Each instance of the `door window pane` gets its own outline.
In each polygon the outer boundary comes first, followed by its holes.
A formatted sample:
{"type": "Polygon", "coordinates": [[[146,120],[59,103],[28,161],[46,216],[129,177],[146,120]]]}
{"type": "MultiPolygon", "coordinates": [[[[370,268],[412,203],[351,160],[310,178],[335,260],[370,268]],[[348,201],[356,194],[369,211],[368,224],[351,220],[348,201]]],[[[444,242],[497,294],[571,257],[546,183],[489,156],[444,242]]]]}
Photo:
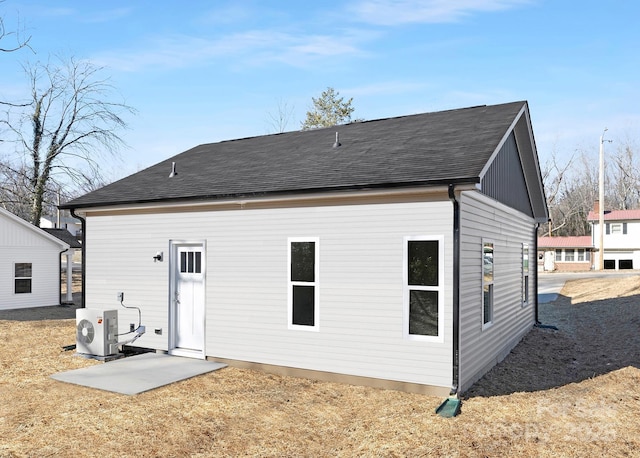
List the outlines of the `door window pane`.
{"type": "Polygon", "coordinates": [[[180,252],[180,272],[182,273],[186,273],[187,271],[187,254],[185,251],[181,251],[183,252],[180,252]]]}
{"type": "Polygon", "coordinates": [[[202,273],[202,255],[201,251],[180,251],[180,273],[202,273]]]}

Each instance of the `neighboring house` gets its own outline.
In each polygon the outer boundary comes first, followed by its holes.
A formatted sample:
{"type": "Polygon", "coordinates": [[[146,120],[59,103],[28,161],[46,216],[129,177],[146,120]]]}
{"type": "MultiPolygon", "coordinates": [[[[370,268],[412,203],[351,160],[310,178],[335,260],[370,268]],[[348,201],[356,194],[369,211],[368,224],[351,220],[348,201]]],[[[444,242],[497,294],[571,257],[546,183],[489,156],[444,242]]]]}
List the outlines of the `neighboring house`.
{"type": "Polygon", "coordinates": [[[594,265],[594,250],[592,236],[558,236],[556,237],[542,237],[538,238],[538,271],[588,271],[593,269],[594,265]]]}
{"type": "Polygon", "coordinates": [[[508,353],[533,326],[537,317],[536,268],[529,268],[529,253],[535,253],[536,225],[547,221],[548,215],[527,102],[518,102],[385,119],[201,145],[61,206],[84,219],[85,303],[88,308],[119,308],[121,333],[137,320],[137,313],[119,307],[118,292],[124,292],[124,305],[139,307],[147,332],[136,344],[176,355],[207,358],[239,366],[308,377],[439,394],[465,390],[508,353]]]}
{"type": "Polygon", "coordinates": [[[66,259],[63,263],[66,274],[66,296],[63,302],[67,304],[73,303],[73,296],[72,277],[74,259],[81,260],[81,251],[82,245],[75,235],[72,235],[67,229],[53,228],[45,228],[44,231],[68,244],[70,248],[63,254],[66,259]]]}
{"type": "MultiPolygon", "coordinates": [[[[604,269],[622,270],[627,269],[640,269],[640,210],[615,210],[604,212],[604,233],[603,238],[604,258],[604,269]]],[[[600,242],[599,210],[596,202],[596,208],[589,212],[587,220],[592,225],[592,240],[595,250],[599,252],[600,242]]],[[[595,265],[599,267],[599,256],[595,265]]]]}
{"type": "Polygon", "coordinates": [[[74,236],[79,235],[81,228],[81,224],[79,220],[75,218],[68,216],[61,216],[58,222],[58,218],[50,216],[42,216],[40,222],[40,227],[44,229],[64,229],[74,236]]]}
{"type": "Polygon", "coordinates": [[[0,258],[0,310],[42,306],[60,305],[60,254],[69,250],[69,245],[39,228],[5,210],[0,207],[0,250],[2,254],[0,258]]]}

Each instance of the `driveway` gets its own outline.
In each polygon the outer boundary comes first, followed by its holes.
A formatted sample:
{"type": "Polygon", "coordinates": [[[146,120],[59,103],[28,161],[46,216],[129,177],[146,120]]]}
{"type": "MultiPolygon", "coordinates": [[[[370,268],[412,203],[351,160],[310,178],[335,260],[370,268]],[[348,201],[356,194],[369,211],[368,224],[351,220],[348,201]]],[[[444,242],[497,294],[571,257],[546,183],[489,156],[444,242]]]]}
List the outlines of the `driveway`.
{"type": "Polygon", "coordinates": [[[617,277],[626,277],[638,275],[638,271],[631,270],[627,271],[600,271],[578,272],[539,272],[538,279],[538,299],[539,303],[544,303],[551,302],[555,300],[567,281],[588,278],[617,277]]]}

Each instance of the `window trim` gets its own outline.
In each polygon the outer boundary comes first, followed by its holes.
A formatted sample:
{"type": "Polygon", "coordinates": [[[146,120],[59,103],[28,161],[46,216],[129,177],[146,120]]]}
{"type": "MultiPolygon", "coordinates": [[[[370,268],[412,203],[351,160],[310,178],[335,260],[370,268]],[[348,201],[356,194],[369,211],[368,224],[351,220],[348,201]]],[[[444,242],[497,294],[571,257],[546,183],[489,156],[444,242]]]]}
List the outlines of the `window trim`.
{"type": "Polygon", "coordinates": [[[530,251],[528,243],[522,243],[522,306],[524,307],[529,304],[529,284],[530,262],[530,251]]]}
{"type": "Polygon", "coordinates": [[[564,262],[577,262],[575,261],[576,255],[576,250],[573,248],[567,248],[563,250],[564,252],[564,262]]]}
{"type": "Polygon", "coordinates": [[[494,314],[494,307],[495,303],[494,299],[495,281],[495,242],[491,239],[482,239],[481,248],[481,276],[482,280],[481,297],[481,316],[482,330],[485,330],[493,326],[495,317],[494,314]],[[492,252],[492,278],[490,282],[486,281],[484,273],[484,259],[485,247],[487,244],[491,244],[492,252]],[[485,298],[484,291],[487,284],[489,287],[490,302],[491,301],[489,310],[490,314],[490,319],[485,322],[485,298]]]}
{"type": "Polygon", "coordinates": [[[405,340],[439,343],[444,343],[444,264],[444,235],[424,235],[422,236],[405,236],[403,240],[403,336],[405,340]],[[408,249],[410,241],[434,241],[438,242],[438,286],[421,286],[408,284],[409,277],[408,268],[408,249]],[[428,336],[409,333],[410,319],[410,293],[411,289],[425,291],[436,291],[438,294],[437,314],[438,312],[438,331],[436,336],[428,336]]]}
{"type": "Polygon", "coordinates": [[[15,295],[20,294],[33,294],[33,262],[13,262],[14,286],[14,291],[13,289],[15,295]],[[28,264],[31,276],[18,276],[16,269],[19,264],[28,264]],[[17,280],[29,280],[29,291],[23,291],[17,292],[17,280]]]}
{"type": "Polygon", "coordinates": [[[287,295],[287,327],[291,330],[296,330],[318,332],[320,315],[319,310],[320,307],[319,296],[320,283],[319,278],[319,264],[320,242],[319,237],[289,237],[287,240],[287,286],[288,290],[287,295]],[[298,242],[311,242],[315,243],[314,263],[314,281],[310,282],[292,281],[291,276],[291,244],[298,242]],[[314,286],[314,326],[293,324],[293,286],[314,286]]]}

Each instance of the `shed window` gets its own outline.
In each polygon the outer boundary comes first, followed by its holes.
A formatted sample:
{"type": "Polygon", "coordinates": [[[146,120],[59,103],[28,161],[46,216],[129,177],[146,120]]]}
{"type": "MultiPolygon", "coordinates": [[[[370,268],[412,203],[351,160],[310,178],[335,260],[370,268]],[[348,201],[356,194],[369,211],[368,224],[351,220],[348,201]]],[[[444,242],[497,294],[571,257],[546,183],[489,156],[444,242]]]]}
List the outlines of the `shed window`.
{"type": "Polygon", "coordinates": [[[574,256],[575,250],[573,249],[568,249],[566,250],[565,251],[565,261],[569,262],[573,262],[574,260],[574,256]]]}
{"type": "Polygon", "coordinates": [[[319,267],[318,256],[319,238],[289,238],[289,276],[288,325],[290,329],[318,330],[318,281],[319,267]]]}
{"type": "Polygon", "coordinates": [[[14,275],[15,287],[15,294],[32,293],[32,263],[15,263],[14,275]]]}
{"type": "Polygon", "coordinates": [[[562,261],[562,250],[560,249],[556,249],[555,252],[555,261],[558,262],[562,261]]]}
{"type": "Polygon", "coordinates": [[[444,262],[442,250],[442,237],[405,237],[404,265],[405,313],[404,333],[407,338],[443,342],[443,314],[442,310],[443,298],[443,268],[444,262]]]}
{"type": "Polygon", "coordinates": [[[483,329],[489,326],[493,323],[494,287],[494,244],[490,241],[484,241],[483,244],[482,256],[483,270],[483,287],[482,310],[482,323],[483,329]]]}
{"type": "Polygon", "coordinates": [[[577,261],[582,262],[580,261],[585,261],[585,250],[583,249],[578,249],[577,252],[577,261]]]}

